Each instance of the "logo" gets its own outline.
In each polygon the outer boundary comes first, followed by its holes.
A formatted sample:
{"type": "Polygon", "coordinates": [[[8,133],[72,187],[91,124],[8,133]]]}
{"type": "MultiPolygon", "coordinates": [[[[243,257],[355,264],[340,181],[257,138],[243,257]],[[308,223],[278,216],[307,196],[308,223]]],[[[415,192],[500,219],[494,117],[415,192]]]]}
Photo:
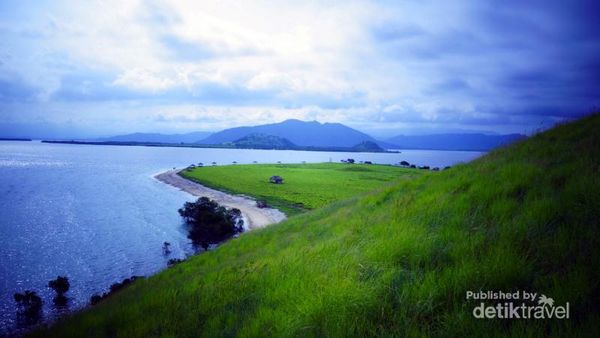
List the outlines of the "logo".
{"type": "Polygon", "coordinates": [[[555,305],[554,299],[543,294],[538,295],[537,293],[524,291],[505,292],[499,291],[466,291],[466,301],[478,301],[472,312],[474,317],[478,319],[570,319],[570,306],[569,301],[562,305],[555,305]]]}

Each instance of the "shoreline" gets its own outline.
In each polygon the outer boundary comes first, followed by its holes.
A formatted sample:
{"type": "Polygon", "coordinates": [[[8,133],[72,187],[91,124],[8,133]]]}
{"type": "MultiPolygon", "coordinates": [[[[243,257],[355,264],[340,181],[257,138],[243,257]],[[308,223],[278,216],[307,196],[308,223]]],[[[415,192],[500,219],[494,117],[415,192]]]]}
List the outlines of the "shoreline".
{"type": "Polygon", "coordinates": [[[206,187],[200,184],[184,178],[178,175],[179,169],[174,169],[154,175],[154,179],[183,191],[191,195],[198,197],[205,196],[228,208],[236,208],[240,210],[245,221],[244,225],[246,229],[251,230],[264,227],[273,224],[278,223],[288,218],[284,213],[277,209],[271,208],[258,208],[254,199],[242,196],[228,194],[221,191],[206,187]]]}

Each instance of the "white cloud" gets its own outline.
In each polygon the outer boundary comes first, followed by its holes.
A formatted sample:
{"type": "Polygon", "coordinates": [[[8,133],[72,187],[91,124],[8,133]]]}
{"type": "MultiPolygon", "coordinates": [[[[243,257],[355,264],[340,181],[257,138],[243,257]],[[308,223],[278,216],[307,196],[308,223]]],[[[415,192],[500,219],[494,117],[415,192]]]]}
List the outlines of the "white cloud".
{"type": "MultiPolygon", "coordinates": [[[[291,1],[176,1],[98,0],[79,2],[63,1],[21,5],[11,13],[0,13],[0,30],[5,38],[0,41],[0,81],[20,83],[35,90],[36,108],[61,106],[61,114],[102,120],[106,129],[115,125],[134,124],[146,115],[164,117],[156,124],[144,123],[145,128],[202,128],[261,123],[288,118],[317,119],[321,121],[342,122],[374,129],[391,127],[400,123],[437,123],[442,126],[454,117],[456,121],[499,121],[489,117],[503,110],[529,115],[533,104],[551,102],[555,107],[552,114],[560,114],[574,99],[566,93],[574,84],[587,82],[577,65],[596,62],[585,59],[585,53],[572,55],[551,39],[571,26],[560,22],[562,12],[546,8],[528,7],[513,9],[508,5],[497,12],[494,6],[463,1],[448,3],[430,1],[408,2],[331,1],[313,2],[291,1]],[[524,74],[533,69],[563,71],[569,83],[524,74]],[[68,102],[74,97],[102,102],[68,102]],[[107,107],[104,116],[95,107],[107,107]],[[187,124],[182,122],[186,114],[191,114],[187,124]],[[65,91],[79,94],[62,96],[65,91]],[[564,60],[577,60],[568,66],[564,60]],[[198,111],[197,106],[212,108],[198,111]],[[545,13],[527,16],[540,10],[545,13]]],[[[564,33],[566,43],[573,43],[574,37],[564,33]]],[[[580,22],[571,18],[573,28],[580,22]]]]}
{"type": "Polygon", "coordinates": [[[357,60],[352,60],[354,50],[369,42],[359,27],[374,10],[370,5],[359,3],[341,4],[322,7],[316,4],[253,2],[218,1],[155,3],[151,6],[139,1],[97,1],[65,4],[49,10],[45,23],[38,23],[38,30],[43,26],[53,26],[54,33],[40,42],[46,49],[63,54],[74,62],[92,69],[108,70],[117,73],[115,84],[135,89],[163,90],[175,87],[189,87],[198,83],[209,82],[246,87],[250,89],[272,89],[296,92],[307,91],[336,94],[357,86],[357,82],[350,84],[357,60]],[[177,46],[165,45],[163,38],[167,36],[186,44],[180,48],[195,46],[206,51],[207,56],[196,60],[179,60],[177,46]],[[170,17],[165,21],[161,16],[170,17]]]}

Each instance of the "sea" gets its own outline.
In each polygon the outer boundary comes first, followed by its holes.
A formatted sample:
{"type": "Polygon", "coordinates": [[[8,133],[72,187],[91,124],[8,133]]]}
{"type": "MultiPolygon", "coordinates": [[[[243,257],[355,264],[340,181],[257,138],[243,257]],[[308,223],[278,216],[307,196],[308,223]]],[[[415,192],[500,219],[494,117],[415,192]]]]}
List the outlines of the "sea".
{"type": "Polygon", "coordinates": [[[381,164],[395,164],[404,160],[417,165],[443,167],[473,160],[484,153],[468,151],[402,150],[398,153],[356,153],[304,151],[127,146],[57,144],[43,143],[39,141],[0,141],[0,336],[24,324],[17,317],[13,293],[34,290],[44,301],[42,320],[50,321],[65,313],[65,308],[53,306],[54,292],[47,287],[49,281],[59,276],[68,276],[70,283],[68,309],[73,310],[87,306],[92,295],[106,292],[112,284],[132,276],[148,276],[166,268],[168,259],[186,257],[195,253],[195,249],[187,238],[185,228],[177,211],[184,202],[194,200],[193,196],[153,179],[157,173],[198,163],[224,165],[259,163],[339,162],[349,158],[381,164]],[[163,249],[163,242],[170,242],[170,253],[166,254],[163,249]]]}

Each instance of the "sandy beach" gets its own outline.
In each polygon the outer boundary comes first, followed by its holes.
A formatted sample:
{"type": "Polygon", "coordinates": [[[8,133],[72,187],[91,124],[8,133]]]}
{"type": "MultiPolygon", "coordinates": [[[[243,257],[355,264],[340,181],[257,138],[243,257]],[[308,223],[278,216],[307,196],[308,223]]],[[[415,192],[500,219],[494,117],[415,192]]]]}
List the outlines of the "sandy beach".
{"type": "Polygon", "coordinates": [[[213,200],[226,207],[239,209],[247,223],[246,226],[250,230],[267,226],[267,225],[280,222],[286,219],[286,215],[277,209],[269,208],[257,208],[256,201],[250,198],[242,196],[229,194],[213,189],[206,187],[202,185],[186,179],[178,175],[179,169],[174,169],[155,175],[154,178],[164,183],[168,184],[192,195],[200,197],[205,196],[213,200]]]}

